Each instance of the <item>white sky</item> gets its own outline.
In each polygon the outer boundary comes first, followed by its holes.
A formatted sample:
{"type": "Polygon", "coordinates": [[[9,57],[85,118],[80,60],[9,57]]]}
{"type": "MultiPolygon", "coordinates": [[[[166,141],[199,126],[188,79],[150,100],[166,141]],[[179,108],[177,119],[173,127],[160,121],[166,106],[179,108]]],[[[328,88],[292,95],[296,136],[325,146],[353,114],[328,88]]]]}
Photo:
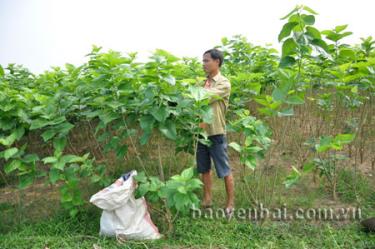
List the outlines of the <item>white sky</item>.
{"type": "Polygon", "coordinates": [[[135,0],[131,1],[101,0],[0,0],[0,64],[4,66],[10,63],[23,64],[34,72],[41,72],[53,66],[61,66],[67,63],[79,64],[85,61],[85,54],[89,53],[93,44],[125,53],[139,51],[139,58],[145,58],[156,48],[164,49],[178,56],[190,56],[200,58],[204,51],[220,43],[221,37],[239,34],[245,35],[253,44],[261,45],[271,43],[278,48],[277,36],[284,22],[279,19],[285,15],[298,4],[305,4],[318,12],[316,26],[320,29],[329,29],[342,24],[349,24],[348,30],[354,32],[353,36],[347,38],[347,42],[360,43],[360,37],[374,36],[375,14],[374,16],[375,1],[366,0],[307,0],[303,1],[289,0],[236,0],[224,1],[214,0],[135,0]]]}

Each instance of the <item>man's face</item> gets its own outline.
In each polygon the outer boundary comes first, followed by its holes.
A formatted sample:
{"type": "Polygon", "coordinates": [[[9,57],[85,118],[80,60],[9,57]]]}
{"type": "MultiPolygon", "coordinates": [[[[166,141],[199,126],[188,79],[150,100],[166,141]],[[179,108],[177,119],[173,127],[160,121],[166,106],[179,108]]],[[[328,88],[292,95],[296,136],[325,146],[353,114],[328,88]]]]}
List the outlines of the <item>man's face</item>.
{"type": "Polygon", "coordinates": [[[219,60],[215,60],[211,57],[210,53],[207,53],[203,55],[203,70],[208,74],[215,71],[219,69],[219,65],[220,61],[219,60]]]}

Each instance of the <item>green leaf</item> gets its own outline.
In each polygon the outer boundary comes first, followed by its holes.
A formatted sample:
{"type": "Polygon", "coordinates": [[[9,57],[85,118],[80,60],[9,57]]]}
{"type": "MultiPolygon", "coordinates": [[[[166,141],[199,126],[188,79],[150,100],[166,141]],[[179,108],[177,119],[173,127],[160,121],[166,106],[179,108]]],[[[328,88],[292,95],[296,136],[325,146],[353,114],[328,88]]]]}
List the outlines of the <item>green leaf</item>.
{"type": "Polygon", "coordinates": [[[298,182],[301,176],[301,174],[293,165],[292,170],[292,172],[287,176],[285,181],[284,182],[284,183],[286,187],[286,188],[290,188],[290,187],[298,182]]]}
{"type": "Polygon", "coordinates": [[[141,171],[143,172],[138,173],[135,177],[134,175],[134,179],[138,182],[143,182],[141,183],[146,182],[147,182],[147,178],[145,174],[145,172],[141,171]]]}
{"type": "Polygon", "coordinates": [[[334,141],[341,144],[346,144],[350,143],[354,140],[355,136],[354,134],[338,134],[337,136],[336,134],[334,141]]]}
{"type": "Polygon", "coordinates": [[[23,189],[29,186],[33,183],[34,177],[29,175],[25,175],[21,177],[20,180],[18,187],[21,189],[23,189]]]}
{"type": "Polygon", "coordinates": [[[116,150],[116,157],[120,159],[124,158],[124,157],[126,154],[128,150],[128,146],[127,145],[123,145],[121,146],[117,148],[116,148],[115,152],[116,150]]]}
{"type": "Polygon", "coordinates": [[[303,6],[303,9],[310,13],[310,14],[317,15],[318,15],[318,13],[309,7],[307,6],[303,6]]]}
{"type": "Polygon", "coordinates": [[[60,162],[66,163],[70,163],[83,162],[85,161],[85,158],[83,157],[78,156],[74,155],[65,155],[60,158],[60,162]]]}
{"type": "Polygon", "coordinates": [[[187,179],[191,179],[194,175],[194,169],[195,168],[192,167],[188,168],[184,170],[183,171],[181,174],[181,176],[187,180],[187,179]]]}
{"type": "Polygon", "coordinates": [[[284,25],[281,30],[278,36],[278,40],[279,42],[284,38],[289,36],[294,27],[298,25],[298,22],[289,22],[285,24],[284,25]]]}
{"type": "Polygon", "coordinates": [[[0,64],[0,77],[3,77],[4,75],[4,70],[2,66],[0,64]]]}
{"type": "Polygon", "coordinates": [[[357,85],[351,88],[351,92],[357,94],[358,92],[358,86],[357,85]]]}
{"type": "Polygon", "coordinates": [[[256,168],[256,161],[254,157],[250,157],[246,158],[244,162],[247,167],[253,170],[256,168]]]}
{"type": "Polygon", "coordinates": [[[12,148],[10,148],[4,151],[4,159],[7,160],[13,156],[19,151],[18,148],[14,147],[12,148]]]}
{"type": "Polygon", "coordinates": [[[235,150],[236,151],[240,153],[241,151],[241,147],[238,143],[234,142],[232,142],[227,145],[229,146],[235,150]]]}
{"type": "Polygon", "coordinates": [[[296,60],[291,56],[285,56],[287,57],[283,57],[280,61],[279,67],[280,66],[282,68],[289,67],[295,64],[296,62],[296,60]]]}
{"type": "Polygon", "coordinates": [[[186,206],[190,203],[190,201],[189,197],[185,194],[184,194],[177,192],[174,196],[173,198],[175,203],[175,208],[180,211],[183,211],[186,206]]]}
{"type": "Polygon", "coordinates": [[[139,121],[140,121],[140,125],[143,131],[147,131],[150,132],[152,130],[154,122],[155,122],[155,119],[150,115],[145,115],[147,116],[142,116],[139,121]]]}
{"type": "Polygon", "coordinates": [[[293,38],[287,38],[289,39],[285,40],[282,46],[282,56],[283,58],[290,55],[295,54],[297,46],[297,44],[294,40],[293,38]]]}
{"type": "Polygon", "coordinates": [[[36,163],[34,162],[39,161],[39,158],[37,154],[28,154],[22,158],[22,161],[25,163],[36,163]]]}
{"type": "Polygon", "coordinates": [[[181,186],[177,188],[177,191],[183,194],[186,194],[187,192],[187,191],[185,187],[186,186],[181,186]]]}
{"type": "Polygon", "coordinates": [[[46,157],[42,159],[43,163],[46,164],[51,164],[56,162],[59,160],[55,157],[46,157]]]}
{"type": "Polygon", "coordinates": [[[256,153],[263,150],[264,149],[258,146],[252,146],[248,148],[247,147],[247,151],[251,153],[256,153]]]}
{"type": "Polygon", "coordinates": [[[0,144],[3,144],[5,146],[9,146],[13,144],[16,140],[20,140],[24,134],[25,133],[25,129],[22,127],[20,127],[16,129],[7,137],[5,138],[0,138],[0,144]]]}
{"type": "Polygon", "coordinates": [[[64,149],[66,145],[67,140],[66,137],[58,137],[53,140],[53,144],[54,148],[58,153],[63,152],[64,149]]]}
{"type": "Polygon", "coordinates": [[[171,75],[166,76],[168,77],[164,77],[164,80],[169,84],[173,86],[176,84],[176,79],[171,75]]]}
{"type": "Polygon", "coordinates": [[[287,94],[287,93],[283,91],[278,86],[276,89],[275,87],[272,93],[272,99],[275,101],[284,101],[287,94]]]}
{"type": "Polygon", "coordinates": [[[293,96],[288,97],[286,101],[286,103],[294,105],[304,104],[304,102],[305,104],[304,99],[297,95],[293,95],[293,96]]]}
{"type": "Polygon", "coordinates": [[[306,34],[312,38],[315,39],[321,39],[321,36],[320,31],[315,28],[311,26],[307,26],[309,27],[306,27],[306,34]]]}
{"type": "Polygon", "coordinates": [[[213,111],[211,106],[208,106],[208,108],[204,110],[203,111],[202,118],[203,122],[210,124],[212,123],[213,117],[213,111]]]}
{"type": "Polygon", "coordinates": [[[349,36],[353,34],[353,32],[345,32],[339,35],[341,35],[341,38],[343,38],[347,36],[349,36]]]}
{"type": "Polygon", "coordinates": [[[12,161],[6,164],[4,168],[4,172],[7,174],[8,174],[17,169],[21,166],[22,162],[19,160],[12,160],[12,161]]]}
{"type": "Polygon", "coordinates": [[[330,136],[324,136],[320,138],[319,144],[316,144],[315,147],[316,151],[319,152],[324,152],[332,148],[333,138],[330,136]]]}
{"type": "Polygon", "coordinates": [[[33,130],[42,128],[50,124],[51,123],[47,120],[39,119],[35,119],[37,120],[32,120],[31,123],[30,130],[33,130]]]}
{"type": "Polygon", "coordinates": [[[344,58],[346,58],[354,60],[355,58],[355,51],[354,51],[351,49],[341,49],[339,53],[339,57],[344,58]]]}
{"type": "Polygon", "coordinates": [[[306,173],[311,172],[314,168],[315,170],[315,164],[311,162],[304,164],[303,168],[303,172],[306,173]]]}
{"type": "Polygon", "coordinates": [[[74,128],[74,125],[68,122],[63,122],[65,123],[62,123],[56,126],[55,129],[58,130],[59,134],[62,135],[67,135],[72,128],[74,128]]]}
{"type": "Polygon", "coordinates": [[[197,178],[192,178],[194,179],[189,180],[188,184],[190,189],[192,190],[201,188],[201,187],[203,184],[201,180],[197,178]]]}
{"type": "Polygon", "coordinates": [[[329,53],[329,48],[327,44],[321,39],[313,39],[310,43],[313,45],[317,46],[323,49],[328,53],[329,53]]]}
{"type": "Polygon", "coordinates": [[[105,111],[100,114],[99,115],[99,119],[106,125],[112,121],[120,117],[118,116],[120,115],[111,112],[109,111],[105,111]]]}
{"type": "Polygon", "coordinates": [[[160,122],[164,122],[169,115],[168,111],[167,111],[166,107],[163,107],[163,106],[159,108],[158,107],[154,107],[151,111],[151,113],[155,119],[159,121],[160,122]]]}
{"type": "Polygon", "coordinates": [[[160,132],[168,138],[174,140],[176,140],[177,136],[176,127],[174,122],[170,120],[168,120],[164,123],[160,123],[159,128],[160,132]]]}
{"type": "Polygon", "coordinates": [[[149,190],[149,186],[151,185],[147,182],[145,183],[139,184],[138,188],[137,189],[136,197],[138,198],[144,196],[149,190]]]}
{"type": "Polygon", "coordinates": [[[58,169],[52,168],[51,167],[49,174],[49,178],[51,183],[53,184],[57,182],[60,178],[60,171],[58,169]]]}
{"type": "Polygon", "coordinates": [[[290,109],[286,109],[277,113],[278,116],[280,117],[289,116],[293,116],[294,114],[293,108],[288,108],[290,109]]]}
{"type": "Polygon", "coordinates": [[[313,25],[315,22],[315,17],[312,15],[302,15],[302,19],[306,25],[313,25]]]}
{"type": "Polygon", "coordinates": [[[145,145],[148,141],[151,135],[151,132],[144,132],[140,138],[139,140],[141,145],[145,145]]]}
{"type": "Polygon", "coordinates": [[[73,208],[69,210],[69,215],[74,218],[74,216],[75,218],[78,213],[79,211],[77,208],[73,208]]]}
{"type": "Polygon", "coordinates": [[[207,90],[206,90],[202,87],[190,86],[189,88],[190,94],[196,101],[200,101],[208,98],[209,94],[208,94],[207,90]]]}
{"type": "Polygon", "coordinates": [[[347,23],[346,25],[340,25],[336,26],[334,30],[338,33],[339,33],[344,30],[348,27],[347,23]]]}
{"type": "Polygon", "coordinates": [[[42,135],[41,135],[44,141],[45,142],[46,142],[56,135],[57,131],[54,129],[50,129],[42,133],[42,135]]]}
{"type": "Polygon", "coordinates": [[[297,12],[299,10],[300,6],[297,5],[294,9],[285,16],[280,19],[282,20],[287,19],[289,17],[293,14],[297,12]]]}

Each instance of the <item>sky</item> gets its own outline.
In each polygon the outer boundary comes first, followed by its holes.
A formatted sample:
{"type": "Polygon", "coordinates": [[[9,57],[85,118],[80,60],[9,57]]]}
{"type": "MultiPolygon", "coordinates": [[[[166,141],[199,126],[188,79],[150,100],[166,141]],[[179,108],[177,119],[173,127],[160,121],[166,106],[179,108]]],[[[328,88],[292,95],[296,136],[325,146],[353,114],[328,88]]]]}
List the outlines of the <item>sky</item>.
{"type": "Polygon", "coordinates": [[[180,57],[185,56],[201,58],[203,52],[219,44],[222,37],[230,37],[237,34],[244,35],[252,44],[259,45],[270,43],[279,48],[277,37],[285,21],[279,20],[299,4],[304,4],[318,12],[315,26],[320,30],[331,29],[338,25],[349,24],[348,29],[354,33],[351,37],[346,38],[345,43],[360,43],[360,37],[375,36],[375,16],[372,12],[375,8],[375,1],[367,0],[307,0],[303,1],[291,0],[204,0],[104,0],[0,0],[0,64],[4,67],[9,63],[22,64],[35,73],[40,73],[54,66],[63,66],[66,62],[78,65],[86,61],[85,55],[89,53],[93,44],[103,47],[104,51],[111,49],[124,53],[131,52],[138,52],[140,60],[145,59],[157,48],[164,49],[180,57]]]}

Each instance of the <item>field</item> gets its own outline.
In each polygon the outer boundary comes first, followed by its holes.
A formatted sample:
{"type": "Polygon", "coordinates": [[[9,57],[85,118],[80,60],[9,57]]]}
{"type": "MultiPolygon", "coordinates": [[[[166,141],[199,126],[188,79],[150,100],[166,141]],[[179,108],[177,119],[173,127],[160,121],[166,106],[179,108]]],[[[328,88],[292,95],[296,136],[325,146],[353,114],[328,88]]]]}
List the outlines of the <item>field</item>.
{"type": "Polygon", "coordinates": [[[235,180],[235,213],[231,220],[220,216],[220,209],[224,207],[226,195],[223,182],[214,175],[213,214],[208,210],[195,210],[202,198],[202,184],[195,169],[195,154],[198,138],[205,133],[197,124],[212,121],[212,113],[209,103],[210,96],[201,86],[205,78],[200,58],[180,58],[160,48],[145,62],[138,61],[135,53],[124,54],[94,46],[83,65],[66,64],[64,68],[54,67],[40,74],[34,74],[21,65],[12,64],[0,66],[0,248],[300,248],[375,248],[375,234],[364,230],[359,221],[375,215],[375,41],[372,37],[362,38],[360,44],[345,44],[345,37],[352,35],[348,25],[340,25],[328,30],[320,30],[315,25],[316,12],[306,6],[298,6],[285,17],[278,38],[281,45],[281,52],[269,46],[254,45],[241,35],[223,38],[217,46],[224,54],[224,63],[220,71],[230,80],[232,86],[227,119],[228,152],[235,180]],[[164,238],[154,241],[124,241],[98,236],[101,210],[89,203],[90,196],[111,183],[124,173],[136,168],[139,186],[135,194],[137,198],[144,196],[148,202],[151,216],[164,238]],[[265,208],[272,214],[265,217],[258,216],[265,208]],[[318,215],[328,210],[333,215],[326,217],[318,215]],[[276,215],[278,210],[285,210],[285,216],[276,215]]]}

